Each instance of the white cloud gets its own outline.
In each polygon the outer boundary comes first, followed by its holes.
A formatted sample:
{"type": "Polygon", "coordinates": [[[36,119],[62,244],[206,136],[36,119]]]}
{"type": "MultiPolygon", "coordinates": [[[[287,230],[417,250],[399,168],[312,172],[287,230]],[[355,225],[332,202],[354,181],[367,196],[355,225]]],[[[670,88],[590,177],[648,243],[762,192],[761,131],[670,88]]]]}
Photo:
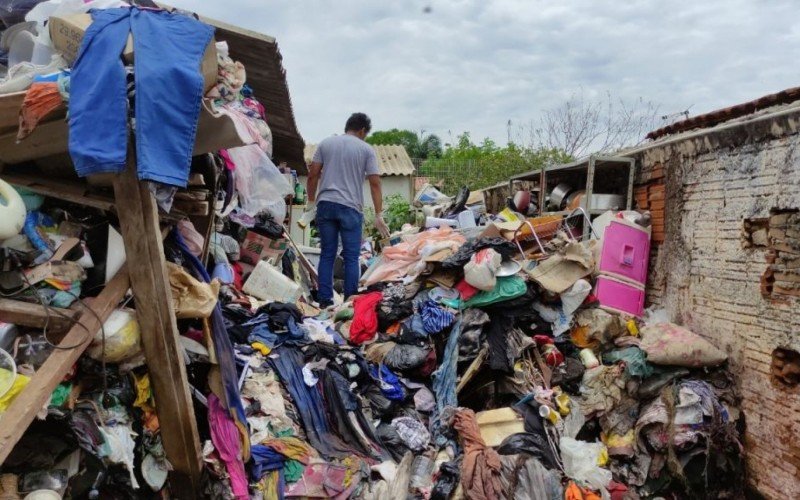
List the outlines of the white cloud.
{"type": "Polygon", "coordinates": [[[800,84],[795,68],[800,46],[800,31],[796,23],[796,5],[790,0],[674,0],[669,2],[577,0],[557,2],[542,0],[409,0],[398,2],[367,0],[312,1],[304,0],[207,2],[199,0],[173,0],[173,5],[276,37],[282,52],[299,127],[306,140],[313,143],[341,129],[348,114],[356,110],[369,113],[377,129],[396,127],[437,132],[447,143],[449,134],[469,130],[473,136],[505,140],[507,119],[525,124],[581,89],[587,96],[610,93],[629,102],[640,97],[657,103],[663,113],[678,112],[690,106],[692,114],[707,112],[800,84]],[[422,12],[427,4],[433,8],[431,14],[422,12]]]}

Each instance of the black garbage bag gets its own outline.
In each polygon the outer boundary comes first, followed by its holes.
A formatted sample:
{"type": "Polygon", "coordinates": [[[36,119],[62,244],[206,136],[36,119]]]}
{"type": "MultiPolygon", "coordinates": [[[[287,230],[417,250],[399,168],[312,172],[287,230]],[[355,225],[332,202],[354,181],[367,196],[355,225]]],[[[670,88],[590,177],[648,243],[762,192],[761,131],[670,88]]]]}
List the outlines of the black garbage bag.
{"type": "Polygon", "coordinates": [[[458,214],[462,212],[466,209],[466,204],[469,198],[470,194],[470,190],[466,186],[462,186],[459,191],[454,200],[452,204],[446,211],[444,215],[445,217],[449,216],[453,216],[458,214]]]}
{"type": "Polygon", "coordinates": [[[525,454],[538,458],[543,465],[549,469],[557,469],[557,464],[555,460],[550,446],[544,434],[524,432],[510,435],[501,443],[497,450],[500,455],[510,455],[525,454]]]}
{"type": "Polygon", "coordinates": [[[447,500],[451,497],[457,486],[460,476],[460,463],[455,461],[441,463],[439,470],[439,474],[431,493],[430,500],[447,500]]]}
{"type": "Polygon", "coordinates": [[[375,384],[370,384],[363,390],[362,395],[367,401],[369,404],[374,416],[381,418],[389,416],[393,411],[393,402],[384,395],[379,387],[375,384]]]}
{"type": "Polygon", "coordinates": [[[469,308],[462,312],[462,328],[461,335],[458,340],[459,344],[459,361],[474,359],[479,353],[486,336],[483,332],[490,320],[489,316],[481,310],[469,308]]]}
{"type": "Polygon", "coordinates": [[[474,254],[483,249],[488,248],[492,248],[501,255],[504,260],[510,259],[518,250],[516,246],[511,242],[500,237],[493,238],[480,238],[466,243],[454,254],[443,261],[442,266],[445,269],[450,269],[463,268],[474,254]]]}
{"type": "Polygon", "coordinates": [[[430,348],[421,347],[416,345],[398,344],[388,353],[384,359],[384,364],[393,371],[400,372],[411,370],[420,367],[426,360],[430,351],[430,348]]]}
{"type": "Polygon", "coordinates": [[[382,422],[376,429],[376,436],[381,442],[384,448],[388,450],[394,460],[399,463],[405,454],[410,451],[397,432],[391,425],[382,422]]]}
{"type": "Polygon", "coordinates": [[[566,357],[564,363],[553,369],[551,381],[551,386],[560,386],[566,392],[574,395],[579,393],[579,389],[585,369],[581,361],[574,357],[566,357]]]}

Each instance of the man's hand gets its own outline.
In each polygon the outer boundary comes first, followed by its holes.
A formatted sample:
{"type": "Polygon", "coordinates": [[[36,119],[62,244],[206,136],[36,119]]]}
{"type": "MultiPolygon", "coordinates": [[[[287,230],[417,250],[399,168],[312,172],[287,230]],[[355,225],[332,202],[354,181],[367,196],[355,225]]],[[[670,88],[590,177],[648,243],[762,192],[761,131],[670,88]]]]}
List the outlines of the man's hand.
{"type": "Polygon", "coordinates": [[[390,235],[390,231],[388,226],[380,214],[375,217],[375,227],[383,238],[388,238],[390,235]]]}
{"type": "Polygon", "coordinates": [[[316,203],[313,201],[309,201],[306,205],[304,209],[303,214],[297,222],[297,224],[301,229],[305,229],[316,217],[316,203]]]}

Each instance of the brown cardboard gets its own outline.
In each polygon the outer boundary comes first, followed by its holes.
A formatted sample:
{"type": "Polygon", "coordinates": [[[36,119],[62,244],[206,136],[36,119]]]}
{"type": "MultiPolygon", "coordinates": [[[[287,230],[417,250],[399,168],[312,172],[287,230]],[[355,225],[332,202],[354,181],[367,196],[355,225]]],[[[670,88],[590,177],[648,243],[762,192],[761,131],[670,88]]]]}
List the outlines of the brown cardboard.
{"type": "MultiPolygon", "coordinates": [[[[77,56],[85,31],[92,22],[91,14],[78,14],[62,17],[56,16],[50,17],[48,24],[52,43],[55,49],[61,53],[66,61],[71,65],[77,56]]],[[[213,36],[205,51],[200,67],[204,80],[204,90],[207,91],[215,85],[217,81],[218,66],[215,40],[213,36]]],[[[130,34],[122,53],[124,61],[128,64],[134,63],[134,50],[132,37],[130,34]]]]}
{"type": "Polygon", "coordinates": [[[248,231],[240,250],[240,261],[255,266],[262,260],[271,260],[279,262],[287,248],[287,240],[283,238],[275,240],[259,234],[252,231],[248,231]]]}

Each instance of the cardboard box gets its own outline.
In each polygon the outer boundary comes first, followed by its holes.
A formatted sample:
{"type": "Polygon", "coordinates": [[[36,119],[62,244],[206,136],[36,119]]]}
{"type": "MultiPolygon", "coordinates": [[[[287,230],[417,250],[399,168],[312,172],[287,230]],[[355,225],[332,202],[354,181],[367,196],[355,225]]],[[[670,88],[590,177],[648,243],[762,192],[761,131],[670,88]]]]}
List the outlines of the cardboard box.
{"type": "Polygon", "coordinates": [[[286,239],[282,238],[276,240],[263,236],[252,231],[248,231],[245,239],[241,246],[240,257],[241,262],[255,266],[259,261],[270,260],[273,262],[279,262],[286,250],[288,245],[286,239]]]}
{"type": "MultiPolygon", "coordinates": [[[[85,31],[92,22],[91,14],[78,14],[62,17],[56,16],[50,17],[48,22],[51,40],[55,49],[61,53],[66,61],[71,65],[77,57],[85,31]]],[[[217,83],[218,64],[215,40],[213,36],[205,50],[200,69],[204,79],[204,90],[207,91],[217,83]]],[[[134,50],[132,34],[129,36],[122,53],[124,61],[128,64],[134,63],[134,50]]]]}

